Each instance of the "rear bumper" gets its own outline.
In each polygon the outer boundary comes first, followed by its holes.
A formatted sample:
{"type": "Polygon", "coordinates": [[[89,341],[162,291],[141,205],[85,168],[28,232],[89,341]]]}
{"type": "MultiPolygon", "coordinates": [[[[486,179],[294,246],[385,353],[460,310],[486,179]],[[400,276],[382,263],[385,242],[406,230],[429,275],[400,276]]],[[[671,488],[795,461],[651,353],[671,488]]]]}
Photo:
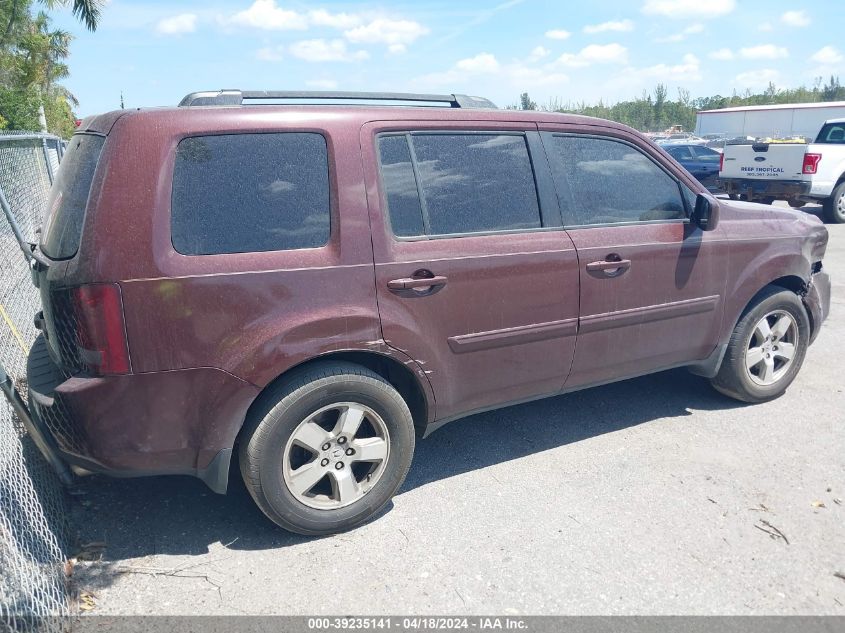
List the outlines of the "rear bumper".
{"type": "Polygon", "coordinates": [[[787,199],[798,198],[809,195],[812,183],[808,181],[783,180],[744,179],[738,178],[722,178],[720,182],[723,189],[729,194],[746,195],[750,199],[768,197],[787,199]]]}
{"type": "Polygon", "coordinates": [[[831,284],[829,275],[825,271],[820,271],[812,276],[803,300],[812,320],[812,330],[810,340],[811,344],[817,336],[823,322],[830,313],[831,293],[831,284]]]}
{"type": "Polygon", "coordinates": [[[216,492],[225,492],[229,461],[235,438],[242,425],[248,408],[258,392],[257,388],[221,370],[206,368],[99,377],[80,375],[69,376],[61,371],[50,357],[43,337],[39,336],[29,353],[27,369],[31,410],[34,419],[51,437],[60,455],[76,473],[97,472],[118,476],[140,476],[170,474],[185,474],[200,477],[216,492]]]}

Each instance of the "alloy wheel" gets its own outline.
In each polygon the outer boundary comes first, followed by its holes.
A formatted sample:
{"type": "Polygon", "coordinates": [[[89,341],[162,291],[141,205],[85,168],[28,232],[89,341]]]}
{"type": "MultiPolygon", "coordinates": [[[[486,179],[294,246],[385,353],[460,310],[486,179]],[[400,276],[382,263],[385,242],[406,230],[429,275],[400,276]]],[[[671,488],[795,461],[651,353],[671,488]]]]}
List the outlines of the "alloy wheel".
{"type": "Polygon", "coordinates": [[[789,371],[798,350],[799,334],[797,322],[791,314],[783,310],[775,310],[762,317],[755,326],[749,339],[745,357],[745,366],[747,374],[754,383],[763,386],[768,386],[777,382],[789,371]]]}
{"type": "Polygon", "coordinates": [[[338,509],[356,502],[369,492],[382,476],[389,457],[390,438],[385,422],[373,409],[359,403],[341,402],[321,408],[300,423],[293,432],[284,449],[283,479],[288,489],[297,500],[307,506],[318,509],[338,509]]]}

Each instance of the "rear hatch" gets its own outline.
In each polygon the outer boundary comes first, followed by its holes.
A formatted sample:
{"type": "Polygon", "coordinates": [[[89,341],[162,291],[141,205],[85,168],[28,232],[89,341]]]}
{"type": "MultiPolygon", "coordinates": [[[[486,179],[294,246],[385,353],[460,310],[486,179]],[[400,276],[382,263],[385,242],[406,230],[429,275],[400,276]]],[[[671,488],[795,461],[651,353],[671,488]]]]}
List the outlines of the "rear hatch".
{"type": "Polygon", "coordinates": [[[65,370],[73,374],[81,365],[77,345],[73,311],[69,290],[61,288],[67,261],[74,259],[79,249],[86,210],[93,180],[106,137],[98,134],[80,133],[72,137],[50,192],[39,249],[45,257],[40,257],[35,270],[43,308],[43,322],[39,325],[46,337],[51,356],[65,370]]]}
{"type": "Polygon", "coordinates": [[[808,146],[804,144],[782,143],[756,143],[752,145],[725,145],[722,166],[719,175],[721,179],[787,180],[801,180],[805,178],[804,168],[805,156],[808,146]]]}

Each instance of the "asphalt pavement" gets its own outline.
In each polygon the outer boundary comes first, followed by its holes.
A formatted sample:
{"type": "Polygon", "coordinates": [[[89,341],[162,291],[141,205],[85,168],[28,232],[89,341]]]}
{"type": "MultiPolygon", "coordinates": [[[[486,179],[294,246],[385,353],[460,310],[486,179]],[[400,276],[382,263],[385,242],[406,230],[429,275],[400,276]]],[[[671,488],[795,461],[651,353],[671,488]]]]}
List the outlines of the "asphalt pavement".
{"type": "Polygon", "coordinates": [[[746,406],[713,392],[706,380],[676,370],[454,421],[419,443],[407,482],[380,518],[351,532],[327,538],[296,537],[272,525],[255,507],[235,473],[227,496],[214,495],[199,481],[183,477],[122,480],[94,477],[83,480],[72,500],[72,519],[80,543],[91,544],[86,554],[101,561],[76,563],[72,582],[100,614],[349,614],[845,614],[845,363],[845,225],[828,226],[831,238],[824,264],[833,277],[833,308],[796,381],[782,398],[762,405],[746,406]]]}

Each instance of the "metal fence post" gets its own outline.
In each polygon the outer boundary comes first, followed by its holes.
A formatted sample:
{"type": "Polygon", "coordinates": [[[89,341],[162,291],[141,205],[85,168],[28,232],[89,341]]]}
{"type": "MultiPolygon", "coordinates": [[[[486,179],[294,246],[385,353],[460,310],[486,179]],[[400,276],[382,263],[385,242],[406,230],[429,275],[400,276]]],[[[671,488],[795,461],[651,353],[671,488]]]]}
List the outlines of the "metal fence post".
{"type": "Polygon", "coordinates": [[[50,183],[52,185],[54,181],[54,175],[52,165],[49,154],[47,143],[47,138],[43,136],[42,140],[42,144],[43,154],[50,183]]]}

